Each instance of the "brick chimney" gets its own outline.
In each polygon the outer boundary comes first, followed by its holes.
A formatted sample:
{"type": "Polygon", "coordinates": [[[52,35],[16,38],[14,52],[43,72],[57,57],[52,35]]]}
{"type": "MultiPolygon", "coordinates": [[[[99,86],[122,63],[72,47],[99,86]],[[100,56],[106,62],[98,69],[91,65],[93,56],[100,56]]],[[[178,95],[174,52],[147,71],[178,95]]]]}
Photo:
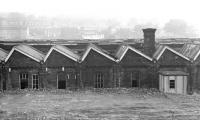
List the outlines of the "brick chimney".
{"type": "Polygon", "coordinates": [[[144,53],[149,56],[152,57],[155,51],[155,35],[156,29],[152,28],[145,28],[147,29],[143,29],[144,37],[144,53]]]}

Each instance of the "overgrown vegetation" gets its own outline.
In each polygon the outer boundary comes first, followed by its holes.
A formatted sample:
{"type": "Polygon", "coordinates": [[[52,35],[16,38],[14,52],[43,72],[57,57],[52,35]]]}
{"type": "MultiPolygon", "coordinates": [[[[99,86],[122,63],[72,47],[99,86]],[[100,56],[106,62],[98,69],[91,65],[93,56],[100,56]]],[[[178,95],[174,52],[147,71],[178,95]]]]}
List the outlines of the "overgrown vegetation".
{"type": "Polygon", "coordinates": [[[61,120],[113,120],[188,120],[190,119],[195,120],[199,120],[200,116],[200,94],[191,95],[187,95],[165,94],[160,92],[156,89],[130,89],[120,88],[96,89],[90,88],[92,89],[62,90],[50,90],[46,89],[38,90],[31,90],[27,89],[25,90],[5,91],[0,93],[0,118],[13,120],[14,119],[23,120],[29,119],[34,120],[38,119],[61,120]]]}

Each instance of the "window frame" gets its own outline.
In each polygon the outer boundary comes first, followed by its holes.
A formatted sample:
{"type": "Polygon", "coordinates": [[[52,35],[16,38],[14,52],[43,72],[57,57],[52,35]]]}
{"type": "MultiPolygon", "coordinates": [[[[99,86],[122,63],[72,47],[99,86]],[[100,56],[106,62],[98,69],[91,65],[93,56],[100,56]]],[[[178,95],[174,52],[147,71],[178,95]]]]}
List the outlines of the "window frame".
{"type": "Polygon", "coordinates": [[[97,88],[104,88],[104,74],[101,72],[96,72],[95,77],[95,83],[94,87],[97,88]]]}
{"type": "MultiPolygon", "coordinates": [[[[39,89],[39,75],[37,74],[32,74],[32,89],[37,89],[39,89]],[[38,81],[38,84],[35,84],[33,83],[35,82],[33,81],[38,81]],[[34,76],[37,76],[37,79],[34,79],[34,76]],[[34,88],[34,84],[36,86],[38,85],[38,88],[36,87],[34,88]]],[[[37,83],[37,82],[36,82],[36,83],[37,83]]]]}
{"type": "Polygon", "coordinates": [[[169,89],[175,89],[176,88],[175,81],[176,83],[175,79],[169,79],[169,89]],[[173,83],[170,82],[173,81],[173,83]],[[174,87],[171,87],[172,86],[174,87]]]}

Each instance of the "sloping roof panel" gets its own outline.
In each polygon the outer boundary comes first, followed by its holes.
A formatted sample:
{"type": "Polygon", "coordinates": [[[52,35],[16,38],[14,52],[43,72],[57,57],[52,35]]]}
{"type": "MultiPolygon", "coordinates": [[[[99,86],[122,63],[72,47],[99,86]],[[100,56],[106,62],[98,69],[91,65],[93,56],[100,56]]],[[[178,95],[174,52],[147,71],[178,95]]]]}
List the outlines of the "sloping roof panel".
{"type": "Polygon", "coordinates": [[[93,44],[89,44],[81,59],[82,61],[86,58],[90,51],[91,50],[93,50],[104,56],[113,61],[116,61],[115,58],[114,58],[106,51],[100,48],[93,44]]]}
{"type": "Polygon", "coordinates": [[[156,51],[153,55],[153,58],[156,58],[154,59],[159,58],[157,57],[161,54],[165,47],[163,45],[159,45],[156,47],[156,51]]]}
{"type": "Polygon", "coordinates": [[[43,61],[44,57],[44,54],[40,51],[28,45],[17,45],[19,46],[14,46],[6,58],[5,61],[7,61],[14,51],[17,51],[27,56],[28,57],[29,57],[38,62],[43,61]]]}
{"type": "Polygon", "coordinates": [[[0,49],[0,60],[3,61],[5,60],[8,54],[8,52],[1,48],[0,49]]]}
{"type": "Polygon", "coordinates": [[[67,54],[68,54],[73,57],[77,59],[78,59],[81,57],[79,56],[78,55],[74,53],[75,52],[70,49],[64,46],[60,45],[57,45],[53,47],[55,47],[55,48],[67,54]]]}
{"type": "Polygon", "coordinates": [[[152,58],[151,58],[140,51],[128,45],[122,45],[119,49],[116,54],[117,59],[118,57],[119,62],[124,56],[129,49],[142,56],[151,61],[152,61],[152,58]]]}
{"type": "Polygon", "coordinates": [[[56,46],[52,46],[52,47],[47,54],[44,60],[45,62],[53,50],[55,50],[60,53],[76,61],[79,61],[80,57],[80,56],[75,53],[73,53],[75,52],[70,49],[62,45],[54,45],[56,46]]]}
{"type": "Polygon", "coordinates": [[[198,54],[200,50],[200,46],[196,44],[185,44],[182,48],[180,52],[185,56],[193,60],[195,60],[197,55],[198,55],[198,54]]]}
{"type": "Polygon", "coordinates": [[[120,59],[126,50],[127,49],[127,45],[124,45],[120,46],[120,47],[117,52],[116,55],[117,58],[120,59]]]}
{"type": "Polygon", "coordinates": [[[190,59],[189,58],[185,56],[181,53],[167,46],[161,46],[163,45],[159,46],[153,56],[154,59],[159,60],[159,59],[162,55],[166,49],[181,57],[185,59],[186,60],[190,61],[190,59]]]}

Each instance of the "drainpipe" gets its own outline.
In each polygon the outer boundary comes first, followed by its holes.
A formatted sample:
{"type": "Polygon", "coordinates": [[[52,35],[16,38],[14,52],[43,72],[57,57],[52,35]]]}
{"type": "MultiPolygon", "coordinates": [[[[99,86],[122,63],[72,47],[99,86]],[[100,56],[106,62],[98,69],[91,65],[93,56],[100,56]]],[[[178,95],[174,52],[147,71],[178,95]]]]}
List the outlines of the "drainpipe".
{"type": "Polygon", "coordinates": [[[77,62],[75,65],[75,89],[76,91],[79,87],[79,81],[78,83],[79,75],[79,71],[78,73],[79,70],[79,66],[77,62]]]}
{"type": "Polygon", "coordinates": [[[187,88],[189,94],[192,94],[193,93],[195,88],[196,88],[196,83],[195,79],[196,81],[195,76],[195,70],[196,72],[195,68],[196,70],[195,63],[193,61],[189,63],[188,71],[189,71],[188,85],[187,86],[188,90],[187,88]]]}
{"type": "Polygon", "coordinates": [[[2,60],[0,63],[1,63],[1,87],[0,85],[1,92],[3,90],[3,86],[4,76],[3,77],[4,74],[3,73],[4,69],[3,71],[4,67],[4,64],[2,60]]]}
{"type": "Polygon", "coordinates": [[[79,87],[83,89],[84,87],[82,75],[82,69],[83,69],[81,64],[81,60],[79,60],[78,63],[79,76],[79,80],[80,86],[79,87]]]}
{"type": "MultiPolygon", "coordinates": [[[[159,71],[160,66],[157,60],[153,59],[153,79],[155,79],[151,82],[155,81],[153,82],[158,83],[157,85],[156,83],[156,87],[155,85],[153,86],[151,86],[159,89],[159,71]]],[[[153,85],[153,83],[151,84],[153,85]]]]}
{"type": "Polygon", "coordinates": [[[41,85],[38,87],[44,88],[45,87],[44,84],[44,73],[45,75],[44,70],[44,61],[40,61],[39,75],[40,77],[39,76],[40,82],[41,85]]]}
{"type": "MultiPolygon", "coordinates": [[[[5,61],[2,61],[2,90],[4,90],[4,87],[6,91],[6,86],[5,87],[3,86],[4,85],[4,82],[6,83],[6,69],[5,69],[6,67],[5,67],[5,61]]],[[[7,85],[5,84],[5,85],[7,85]]]]}

